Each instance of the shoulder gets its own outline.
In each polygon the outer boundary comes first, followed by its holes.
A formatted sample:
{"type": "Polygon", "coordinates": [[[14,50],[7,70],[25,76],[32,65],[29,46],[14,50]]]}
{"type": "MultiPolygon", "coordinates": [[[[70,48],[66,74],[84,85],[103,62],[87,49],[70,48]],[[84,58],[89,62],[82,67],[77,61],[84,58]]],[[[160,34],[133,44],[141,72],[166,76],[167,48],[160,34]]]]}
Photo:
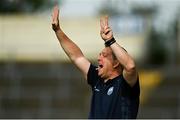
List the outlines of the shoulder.
{"type": "Polygon", "coordinates": [[[120,76],[121,80],[121,87],[122,91],[121,91],[123,96],[130,96],[135,97],[139,97],[140,93],[139,76],[138,78],[137,76],[136,84],[135,82],[134,86],[130,86],[127,82],[123,76],[123,75],[120,76]]]}
{"type": "Polygon", "coordinates": [[[95,84],[99,77],[98,78],[98,74],[97,67],[95,65],[91,64],[90,65],[87,76],[87,80],[89,85],[93,86],[95,84]]]}

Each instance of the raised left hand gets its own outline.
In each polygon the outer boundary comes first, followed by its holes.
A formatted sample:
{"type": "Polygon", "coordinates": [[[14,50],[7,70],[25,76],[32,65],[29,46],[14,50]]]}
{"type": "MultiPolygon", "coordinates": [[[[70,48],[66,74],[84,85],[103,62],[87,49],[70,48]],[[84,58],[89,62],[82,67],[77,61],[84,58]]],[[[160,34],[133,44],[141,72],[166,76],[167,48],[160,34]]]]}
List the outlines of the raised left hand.
{"type": "Polygon", "coordinates": [[[107,41],[113,38],[113,33],[111,28],[109,27],[108,22],[108,16],[104,16],[106,17],[102,17],[100,20],[100,27],[101,25],[100,34],[101,36],[104,41],[107,41]]]}

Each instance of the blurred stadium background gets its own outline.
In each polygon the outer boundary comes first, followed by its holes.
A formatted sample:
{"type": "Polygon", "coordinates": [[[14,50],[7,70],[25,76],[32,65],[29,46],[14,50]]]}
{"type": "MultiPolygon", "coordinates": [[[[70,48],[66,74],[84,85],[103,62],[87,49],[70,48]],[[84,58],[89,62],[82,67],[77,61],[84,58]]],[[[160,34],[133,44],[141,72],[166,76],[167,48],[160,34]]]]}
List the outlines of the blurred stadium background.
{"type": "Polygon", "coordinates": [[[139,70],[141,89],[141,100],[138,118],[180,118],[180,66],[180,0],[160,0],[158,1],[152,0],[65,0],[1,0],[0,2],[0,118],[87,118],[89,110],[91,95],[90,88],[77,68],[70,62],[60,46],[53,31],[51,29],[51,13],[53,5],[58,1],[60,8],[60,24],[64,31],[81,49],[89,60],[96,64],[97,57],[103,46],[103,42],[100,37],[99,32],[99,20],[100,16],[108,14],[110,18],[110,24],[113,28],[115,39],[132,55],[136,62],[139,70]]]}

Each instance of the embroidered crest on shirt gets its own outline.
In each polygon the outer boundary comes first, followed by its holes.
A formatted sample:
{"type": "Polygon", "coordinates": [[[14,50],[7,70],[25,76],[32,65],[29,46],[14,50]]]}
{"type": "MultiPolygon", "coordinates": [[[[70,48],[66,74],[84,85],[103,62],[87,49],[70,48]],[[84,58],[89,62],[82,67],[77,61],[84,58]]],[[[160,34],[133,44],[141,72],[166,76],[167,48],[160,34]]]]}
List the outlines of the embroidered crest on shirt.
{"type": "Polygon", "coordinates": [[[99,92],[100,90],[96,88],[96,85],[94,88],[95,91],[99,92]]]}
{"type": "Polygon", "coordinates": [[[108,90],[107,95],[111,95],[113,92],[114,87],[110,87],[108,90]]]}

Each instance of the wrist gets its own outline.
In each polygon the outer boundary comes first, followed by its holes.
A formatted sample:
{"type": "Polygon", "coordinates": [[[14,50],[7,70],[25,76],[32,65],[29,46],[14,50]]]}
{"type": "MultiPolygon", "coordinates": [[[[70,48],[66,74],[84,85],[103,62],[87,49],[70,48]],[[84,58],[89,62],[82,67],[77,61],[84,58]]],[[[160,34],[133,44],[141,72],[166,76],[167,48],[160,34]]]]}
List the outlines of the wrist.
{"type": "Polygon", "coordinates": [[[111,38],[110,40],[106,40],[104,44],[105,44],[105,47],[109,47],[117,41],[113,38],[115,37],[111,38]]]}
{"type": "Polygon", "coordinates": [[[54,32],[57,32],[61,30],[60,27],[58,27],[54,29],[53,28],[54,32]]]}
{"type": "Polygon", "coordinates": [[[52,28],[54,31],[55,32],[59,31],[60,29],[60,28],[59,24],[52,23],[52,28]]]}
{"type": "Polygon", "coordinates": [[[114,38],[113,36],[107,39],[102,39],[106,42],[114,38]]]}

